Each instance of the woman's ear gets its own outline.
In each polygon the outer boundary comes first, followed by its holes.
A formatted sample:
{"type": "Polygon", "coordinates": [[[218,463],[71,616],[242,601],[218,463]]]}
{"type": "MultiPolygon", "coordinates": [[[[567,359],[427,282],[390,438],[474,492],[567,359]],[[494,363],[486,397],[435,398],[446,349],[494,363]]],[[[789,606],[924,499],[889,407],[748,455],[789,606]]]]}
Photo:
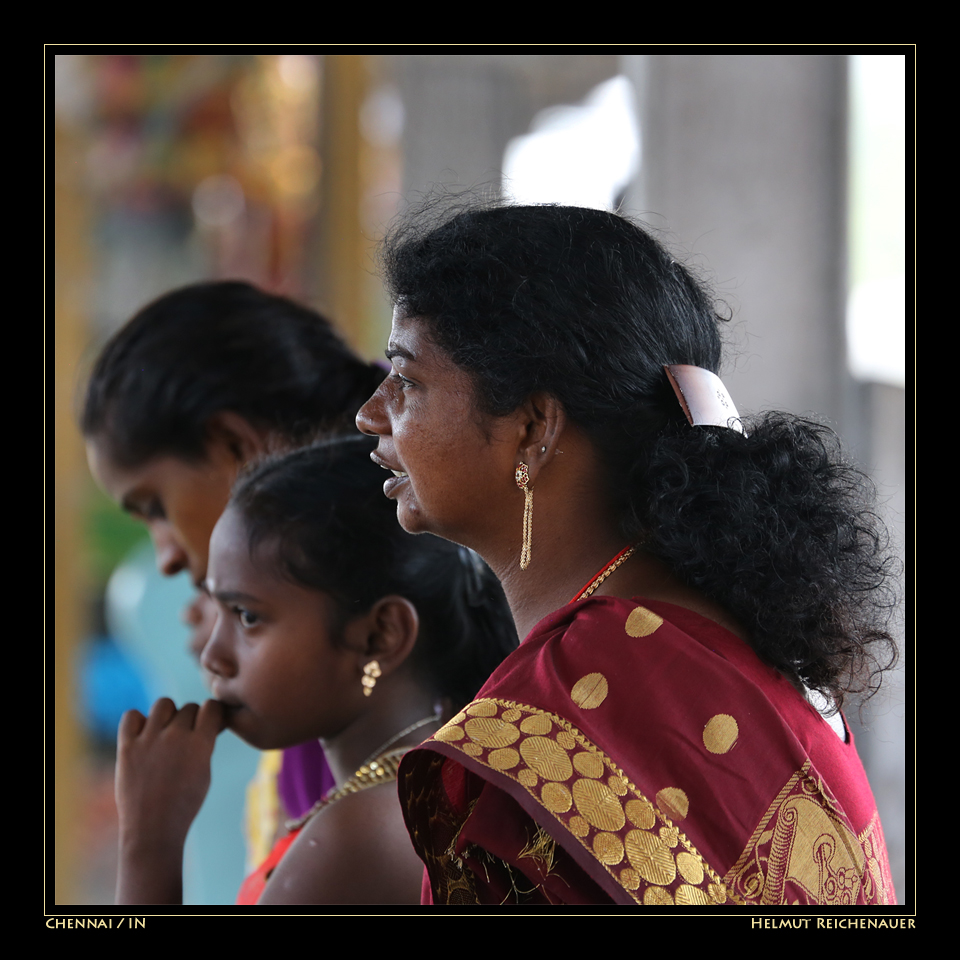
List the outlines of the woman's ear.
{"type": "Polygon", "coordinates": [[[376,602],[367,614],[350,621],[344,629],[343,640],[350,649],[355,652],[362,664],[376,659],[384,676],[393,672],[405,662],[413,650],[419,631],[419,617],[416,609],[410,601],[400,596],[392,595],[381,598],[376,602]]]}
{"type": "Polygon", "coordinates": [[[243,416],[231,410],[222,410],[212,415],[208,420],[206,425],[208,452],[211,446],[228,451],[240,465],[256,460],[269,452],[268,432],[255,426],[243,416]]]}
{"type": "Polygon", "coordinates": [[[537,475],[542,467],[551,461],[555,455],[562,435],[567,425],[566,413],[560,401],[552,395],[544,392],[538,392],[531,395],[520,409],[525,419],[525,433],[520,453],[521,460],[527,464],[531,485],[535,484],[537,475]]]}

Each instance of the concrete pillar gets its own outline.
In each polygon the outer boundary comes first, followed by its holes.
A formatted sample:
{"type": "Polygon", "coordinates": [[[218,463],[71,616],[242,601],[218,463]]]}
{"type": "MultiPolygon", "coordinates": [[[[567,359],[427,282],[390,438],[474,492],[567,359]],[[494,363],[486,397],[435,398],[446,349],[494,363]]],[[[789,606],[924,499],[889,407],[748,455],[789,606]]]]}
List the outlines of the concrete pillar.
{"type": "Polygon", "coordinates": [[[622,68],[637,84],[644,154],[639,180],[627,194],[625,208],[663,232],[668,245],[703,272],[733,316],[725,378],[741,412],[773,407],[839,418],[844,410],[845,212],[844,206],[846,89],[845,56],[653,55],[623,58],[622,68]]]}
{"type": "Polygon", "coordinates": [[[536,112],[550,105],[577,102],[595,85],[617,73],[617,58],[612,55],[584,56],[554,55],[400,55],[392,58],[405,109],[403,196],[413,202],[439,185],[462,188],[483,188],[499,196],[502,158],[509,139],[526,133],[536,112]]]}

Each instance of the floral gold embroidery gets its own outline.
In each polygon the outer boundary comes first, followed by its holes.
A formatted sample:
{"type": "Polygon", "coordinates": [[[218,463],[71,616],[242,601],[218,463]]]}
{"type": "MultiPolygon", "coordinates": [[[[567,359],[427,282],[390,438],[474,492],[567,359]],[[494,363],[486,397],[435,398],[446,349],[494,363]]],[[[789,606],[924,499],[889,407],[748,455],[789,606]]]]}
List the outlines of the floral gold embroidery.
{"type": "Polygon", "coordinates": [[[869,856],[872,847],[856,836],[824,783],[811,774],[809,762],[792,776],[771,805],[738,861],[727,875],[727,883],[746,899],[761,904],[810,904],[843,906],[861,903],[885,904],[894,902],[892,890],[875,882],[869,856]]]}

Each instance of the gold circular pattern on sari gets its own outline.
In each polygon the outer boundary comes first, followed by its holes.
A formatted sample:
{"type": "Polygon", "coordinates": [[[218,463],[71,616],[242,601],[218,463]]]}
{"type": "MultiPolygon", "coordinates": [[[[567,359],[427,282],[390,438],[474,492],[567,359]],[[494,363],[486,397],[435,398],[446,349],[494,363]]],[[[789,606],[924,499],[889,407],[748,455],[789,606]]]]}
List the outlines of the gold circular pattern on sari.
{"type": "Polygon", "coordinates": [[[638,606],[631,611],[627,618],[625,625],[625,632],[632,637],[645,637],[655,632],[663,624],[663,618],[642,606],[638,606]]]}
{"type": "Polygon", "coordinates": [[[489,755],[486,762],[493,768],[499,770],[506,770],[515,767],[520,761],[520,755],[515,749],[508,747],[493,750],[489,755]]]}
{"type": "MultiPolygon", "coordinates": [[[[691,804],[683,789],[673,786],[660,789],[650,802],[585,735],[566,721],[533,707],[507,701],[485,700],[469,705],[434,736],[523,786],[543,809],[558,819],[592,857],[638,901],[650,905],[727,903],[724,885],[708,882],[713,875],[696,850],[690,847],[674,824],[687,818],[691,804]]],[[[740,733],[733,717],[717,713],[704,728],[704,745],[730,750],[740,733]]],[[[570,693],[586,710],[602,704],[608,693],[607,681],[600,672],[582,676],[570,693]]]]}
{"type": "Polygon", "coordinates": [[[572,798],[569,789],[561,783],[553,782],[546,782],[541,791],[541,799],[545,807],[553,813],[564,813],[572,807],[572,798]]]}
{"type": "Polygon", "coordinates": [[[573,686],[570,695],[574,703],[582,709],[594,709],[600,706],[608,695],[608,683],[603,674],[598,672],[588,674],[579,679],[573,686]]]}
{"type": "Polygon", "coordinates": [[[705,892],[696,887],[687,885],[680,885],[676,891],[676,897],[675,901],[677,905],[709,905],[711,901],[705,892]]]}
{"type": "Polygon", "coordinates": [[[619,796],[624,796],[627,794],[629,789],[627,784],[622,777],[616,774],[611,774],[608,778],[607,782],[611,789],[619,796]]]}
{"type": "Polygon", "coordinates": [[[708,751],[714,754],[723,754],[729,751],[736,743],[739,733],[737,721],[731,716],[726,714],[717,714],[708,721],[704,728],[702,737],[704,745],[708,751]]]}
{"type": "Polygon", "coordinates": [[[434,739],[443,742],[455,742],[461,740],[465,735],[462,727],[449,723],[434,734],[434,739]]]}
{"type": "Polygon", "coordinates": [[[625,842],[626,853],[631,864],[645,880],[658,885],[665,885],[672,882],[676,875],[676,867],[671,851],[657,837],[639,830],[632,830],[627,835],[625,842]]]}
{"type": "Polygon", "coordinates": [[[488,717],[495,716],[499,710],[498,706],[495,702],[487,700],[482,700],[471,703],[465,708],[465,712],[471,716],[478,717],[488,717]]]}
{"type": "Polygon", "coordinates": [[[553,725],[552,721],[547,717],[541,714],[532,714],[524,719],[520,724],[520,728],[523,733],[530,735],[545,735],[551,732],[553,725]]]}
{"type": "Polygon", "coordinates": [[[603,782],[584,778],[575,781],[572,790],[575,804],[579,813],[593,826],[603,831],[618,831],[624,826],[625,818],[620,800],[603,782]]]}
{"type": "Polygon", "coordinates": [[[532,736],[522,741],[519,748],[524,761],[538,774],[545,779],[556,781],[564,781],[569,779],[574,772],[567,752],[554,741],[544,737],[532,736]]]}
{"type": "Polygon", "coordinates": [[[581,816],[575,815],[568,821],[567,826],[571,833],[578,837],[582,838],[589,834],[590,830],[590,826],[581,816]]]}
{"type": "MultiPolygon", "coordinates": [[[[470,704],[434,736],[525,787],[536,802],[561,822],[591,856],[638,901],[652,905],[725,903],[727,894],[722,884],[708,883],[713,874],[694,849],[680,842],[683,835],[675,824],[689,815],[690,800],[682,788],[671,786],[660,789],[654,797],[645,798],[601,751],[569,722],[532,707],[507,701],[485,700],[470,704]]],[[[739,730],[734,717],[717,713],[703,728],[703,743],[713,753],[727,752],[736,744],[739,730]]],[[[571,698],[585,710],[602,704],[609,693],[605,676],[598,672],[584,675],[571,689],[571,698]]],[[[649,610],[637,608],[658,620],[649,610]]]]}
{"type": "Polygon", "coordinates": [[[593,753],[586,751],[577,752],[573,757],[573,765],[577,772],[584,776],[591,778],[598,779],[603,775],[605,768],[603,761],[600,757],[593,753]]]}
{"type": "Polygon", "coordinates": [[[592,846],[597,857],[603,864],[613,865],[620,863],[624,856],[624,849],[621,840],[613,833],[601,832],[594,837],[592,846]]]}
{"type": "Polygon", "coordinates": [[[676,863],[678,871],[683,879],[688,883],[697,886],[703,881],[704,873],[702,865],[698,858],[688,852],[684,851],[676,856],[676,863]]]}
{"type": "Polygon", "coordinates": [[[656,795],[657,805],[663,814],[673,821],[681,821],[687,816],[689,808],[689,799],[682,789],[674,787],[668,787],[659,791],[656,795]]]}
{"type": "Polygon", "coordinates": [[[675,904],[669,890],[659,886],[652,886],[645,889],[643,899],[644,905],[653,906],[662,906],[675,904]]]}
{"type": "Polygon", "coordinates": [[[465,731],[471,740],[487,748],[497,748],[509,746],[515,742],[520,736],[519,732],[515,726],[496,718],[481,717],[468,720],[464,725],[465,731]]]}
{"type": "Polygon", "coordinates": [[[653,807],[648,801],[639,799],[630,799],[626,805],[626,814],[630,821],[637,827],[644,829],[650,829],[656,821],[656,815],[653,807]]]}

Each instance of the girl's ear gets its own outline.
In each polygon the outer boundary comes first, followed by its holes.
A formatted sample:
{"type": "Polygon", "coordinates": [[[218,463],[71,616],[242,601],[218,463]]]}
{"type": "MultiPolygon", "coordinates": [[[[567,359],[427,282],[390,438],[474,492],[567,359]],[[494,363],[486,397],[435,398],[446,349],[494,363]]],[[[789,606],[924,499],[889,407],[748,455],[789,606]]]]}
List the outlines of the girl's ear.
{"type": "Polygon", "coordinates": [[[367,614],[349,621],[343,632],[343,641],[357,656],[361,666],[373,658],[377,660],[384,675],[393,672],[405,662],[413,650],[419,631],[419,616],[413,604],[405,598],[394,594],[382,598],[376,602],[367,614]]]}
{"type": "Polygon", "coordinates": [[[242,415],[230,410],[222,410],[212,415],[208,420],[206,426],[208,449],[215,447],[228,451],[240,466],[261,457],[269,452],[268,432],[256,427],[242,415]]]}

